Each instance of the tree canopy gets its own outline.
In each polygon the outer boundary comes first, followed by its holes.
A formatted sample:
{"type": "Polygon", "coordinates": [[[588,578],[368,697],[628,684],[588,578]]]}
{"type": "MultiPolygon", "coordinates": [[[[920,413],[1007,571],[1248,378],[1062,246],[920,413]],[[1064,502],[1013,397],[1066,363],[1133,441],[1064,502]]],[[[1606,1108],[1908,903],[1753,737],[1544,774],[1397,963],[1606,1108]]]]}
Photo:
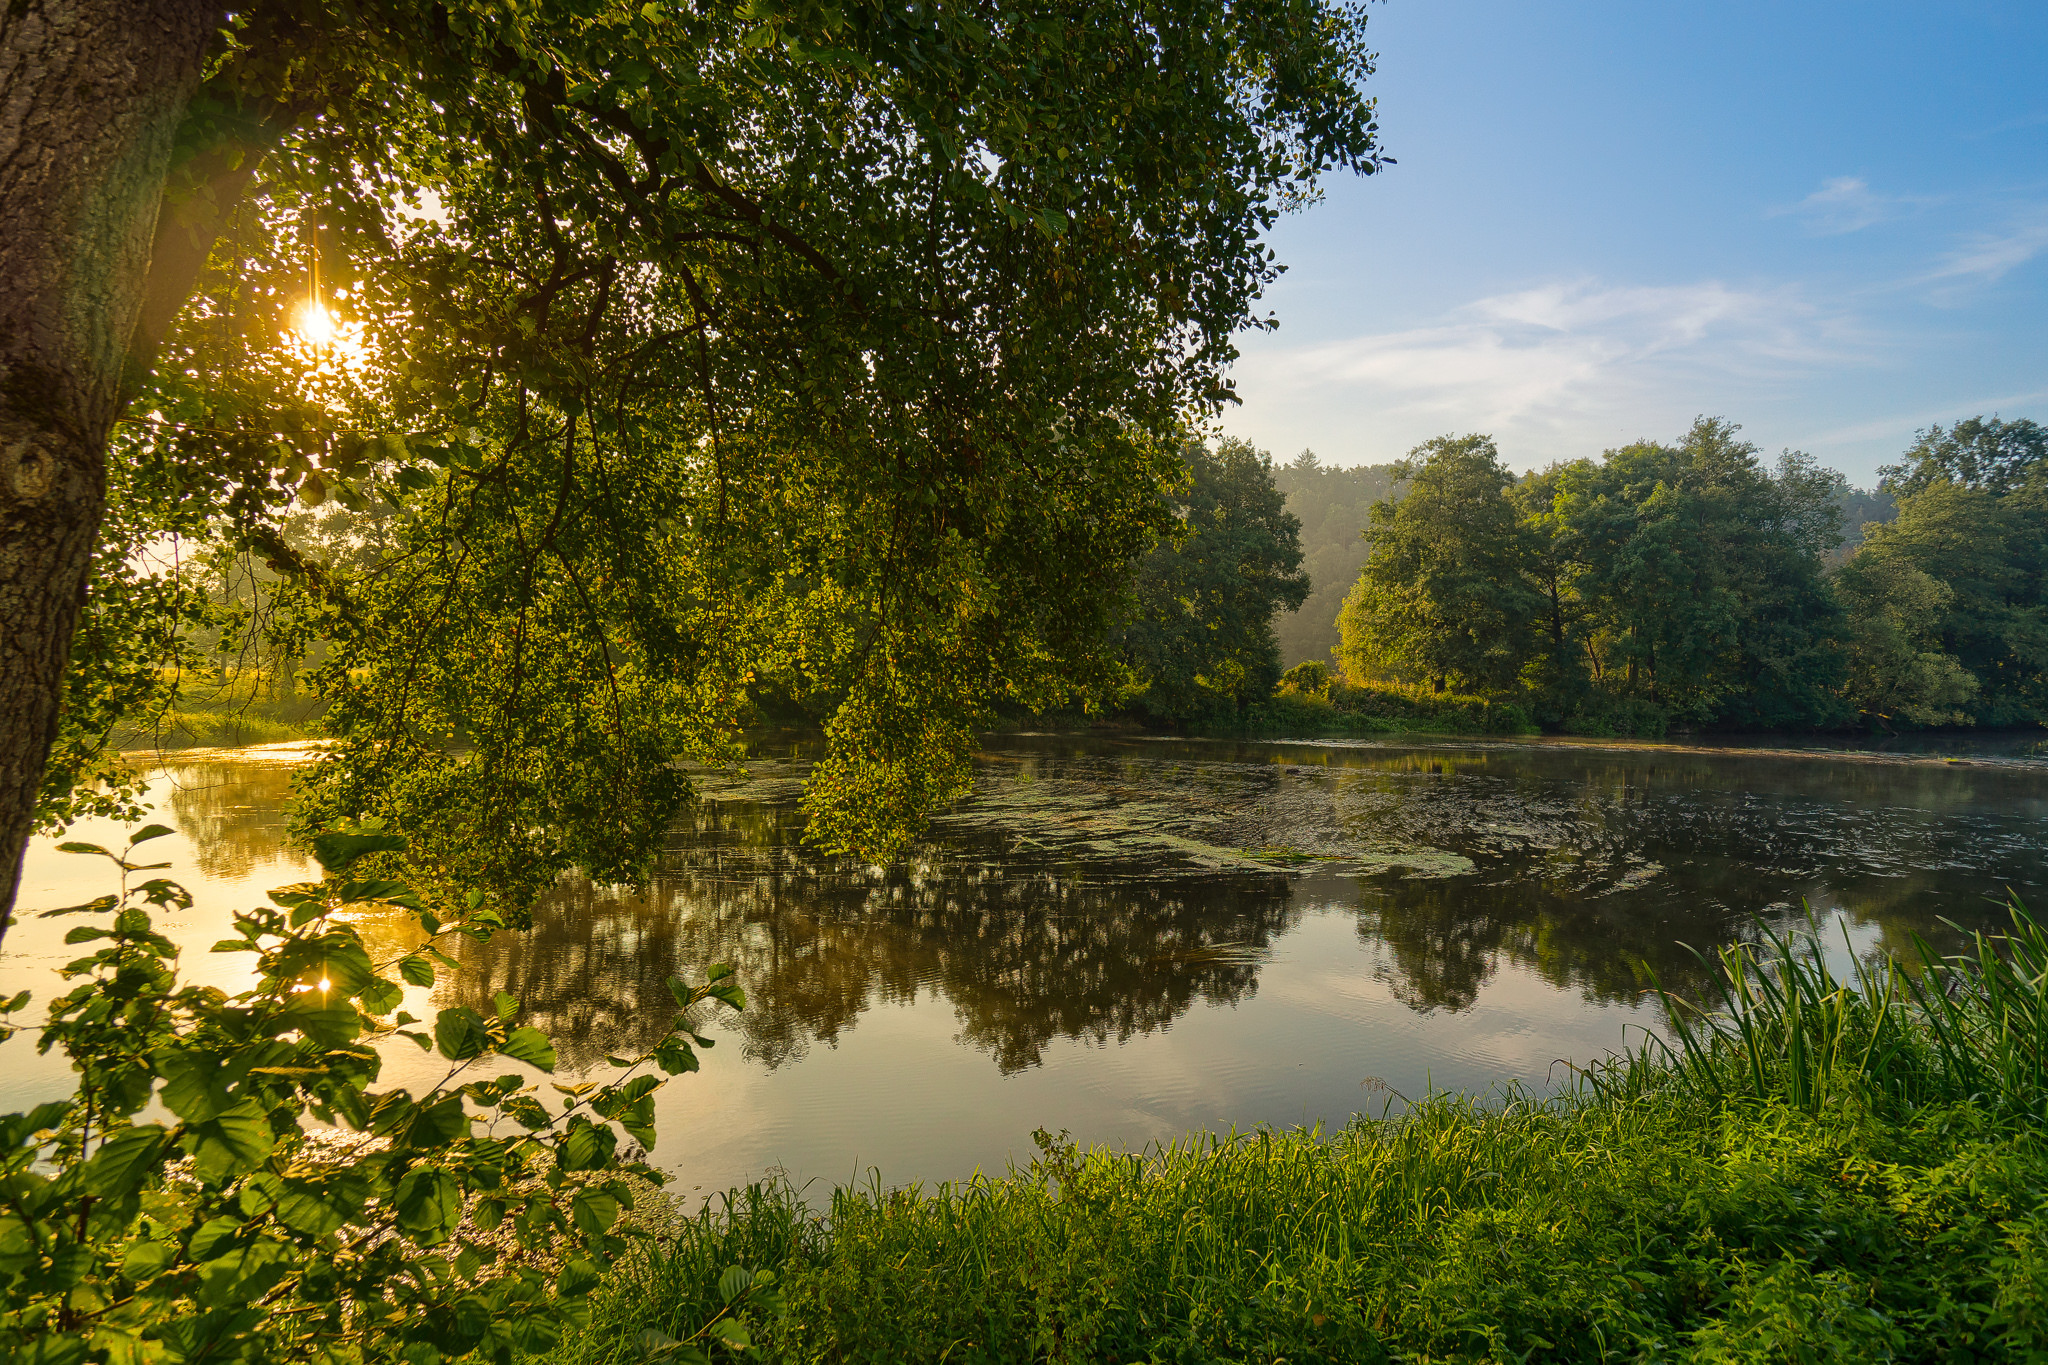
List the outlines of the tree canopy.
{"type": "Polygon", "coordinates": [[[91,788],[106,717],[152,678],[179,632],[123,624],[123,603],[189,601],[176,573],[139,566],[134,551],[172,531],[250,553],[281,581],[262,625],[289,643],[332,641],[319,677],[340,742],[309,790],[305,820],[384,816],[412,833],[420,862],[519,889],[573,862],[606,879],[638,876],[687,789],[674,759],[729,759],[752,696],[771,686],[821,714],[831,745],[806,804],[819,840],[883,854],[963,783],[970,726],[999,700],[1041,707],[1085,696],[1100,681],[1117,577],[1166,525],[1187,422],[1227,398],[1232,341],[1278,268],[1261,234],[1333,170],[1379,168],[1359,6],[1279,0],[1053,7],[548,3],[520,6],[274,2],[226,18],[179,120],[160,236],[135,337],[131,414],[114,435],[110,480],[124,514],[100,548],[44,811],[61,815],[91,788]],[[388,509],[379,553],[333,555],[282,525],[291,505],[388,509]]]}
{"type": "Polygon", "coordinates": [[[1271,458],[1241,440],[1225,439],[1213,451],[1198,442],[1186,448],[1191,480],[1176,509],[1178,527],[1139,563],[1132,603],[1117,632],[1120,651],[1141,689],[1136,704],[1157,719],[1180,722],[1268,697],[1280,675],[1280,654],[1272,623],[1277,612],[1300,606],[1309,588],[1301,569],[1300,526],[1277,488],[1271,458]]]}
{"type": "Polygon", "coordinates": [[[1364,569],[1340,613],[1341,658],[1354,681],[1382,675],[1475,691],[1496,691],[1513,686],[1531,649],[1531,626],[1540,605],[1522,571],[1532,548],[1506,491],[1513,482],[1489,436],[1439,437],[1418,446],[1396,471],[1409,485],[1401,499],[1374,503],[1364,535],[1370,547],[1364,569]]]}
{"type": "Polygon", "coordinates": [[[1305,450],[1290,461],[1275,467],[1275,483],[1287,500],[1287,510],[1300,521],[1304,571],[1310,579],[1309,595],[1298,609],[1282,613],[1274,622],[1284,664],[1291,666],[1306,662],[1331,663],[1339,644],[1337,620],[1343,600],[1363,568],[1367,547],[1360,534],[1367,524],[1372,504],[1393,494],[1397,483],[1392,464],[1343,467],[1323,464],[1312,451],[1305,450]]]}
{"type": "Polygon", "coordinates": [[[1409,491],[1372,507],[1366,563],[1341,615],[1344,667],[1354,683],[1377,677],[1458,688],[1529,706],[1544,725],[1601,730],[1675,721],[1747,728],[2037,723],[2048,719],[2048,467],[2035,423],[1978,418],[1923,432],[1876,493],[1861,492],[1805,455],[1788,451],[1770,469],[1730,421],[1704,417],[1677,443],[1641,442],[1516,478],[1485,436],[1442,437],[1418,447],[1401,469],[1409,491]],[[1844,512],[1857,515],[1856,542],[1842,552],[1844,512]]]}

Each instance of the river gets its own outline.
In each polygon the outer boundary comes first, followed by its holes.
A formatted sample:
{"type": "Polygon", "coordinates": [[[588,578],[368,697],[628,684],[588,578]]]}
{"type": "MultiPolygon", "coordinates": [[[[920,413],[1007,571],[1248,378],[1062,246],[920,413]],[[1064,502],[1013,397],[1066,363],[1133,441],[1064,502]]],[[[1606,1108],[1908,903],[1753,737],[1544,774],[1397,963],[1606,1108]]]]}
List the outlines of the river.
{"type": "MultiPolygon", "coordinates": [[[[414,1013],[511,991],[576,1072],[657,1038],[671,1014],[664,980],[730,961],[751,998],[745,1014],[711,1020],[703,1070],[663,1089],[656,1163],[705,1192],[780,1171],[803,1182],[945,1180],[1028,1156],[1035,1127],[1133,1147],[1199,1130],[1341,1122],[1430,1091],[1550,1086],[1659,1025],[1649,974],[1682,989],[1700,980],[1690,952],[1816,917],[1841,966],[1865,956],[2000,923],[2004,888],[2048,906],[2048,759],[1968,748],[1947,754],[1497,741],[1254,743],[1003,735],[986,741],[974,794],[941,816],[905,863],[886,869],[818,855],[799,842],[803,746],[764,743],[743,774],[701,774],[702,797],[673,832],[657,882],[637,890],[565,878],[536,911],[535,928],[463,948],[464,974],[412,995],[414,1013]]],[[[151,801],[177,834],[147,848],[195,893],[194,908],[165,921],[189,977],[233,989],[245,958],[208,954],[235,909],[312,870],[282,843],[291,778],[306,746],[176,755],[153,776],[151,801]]],[[[57,993],[66,921],[29,916],[110,890],[104,864],[37,842],[24,871],[22,918],[0,953],[0,992],[57,993]]],[[[0,1047],[0,1111],[65,1093],[66,1071],[24,1036],[0,1047]]],[[[388,1055],[386,1083],[422,1086],[441,1070],[403,1043],[388,1055]]],[[[119,830],[87,823],[67,837],[118,844],[119,830]]],[[[396,950],[404,925],[362,926],[396,950]]]]}

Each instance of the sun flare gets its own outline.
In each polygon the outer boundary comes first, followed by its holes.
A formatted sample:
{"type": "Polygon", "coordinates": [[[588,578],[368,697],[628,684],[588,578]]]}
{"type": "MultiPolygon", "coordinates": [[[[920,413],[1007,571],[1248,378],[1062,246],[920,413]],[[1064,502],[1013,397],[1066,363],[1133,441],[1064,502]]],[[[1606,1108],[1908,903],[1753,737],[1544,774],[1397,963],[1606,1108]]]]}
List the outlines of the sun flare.
{"type": "Polygon", "coordinates": [[[294,331],[301,344],[312,346],[330,346],[337,338],[338,330],[333,314],[319,298],[307,298],[300,303],[294,313],[294,331]]]}

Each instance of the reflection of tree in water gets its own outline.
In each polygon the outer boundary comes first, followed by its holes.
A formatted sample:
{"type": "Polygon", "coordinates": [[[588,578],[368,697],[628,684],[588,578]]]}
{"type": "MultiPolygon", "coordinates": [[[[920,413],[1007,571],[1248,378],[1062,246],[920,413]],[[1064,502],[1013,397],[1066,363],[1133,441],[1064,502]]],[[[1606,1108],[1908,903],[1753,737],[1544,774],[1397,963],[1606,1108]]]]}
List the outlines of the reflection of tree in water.
{"type": "Polygon", "coordinates": [[[736,966],[750,1005],[736,1023],[749,1054],[772,1066],[801,1057],[812,1039],[832,1044],[872,1004],[909,1001],[926,989],[949,999],[961,1020],[963,1039],[990,1053],[1006,1073],[1037,1065],[1047,1044],[1060,1036],[1106,1043],[1164,1027],[1199,1000],[1228,1003],[1251,995],[1262,950],[1294,922],[1284,875],[1083,882],[1054,866],[947,847],[886,872],[812,854],[797,845],[789,811],[740,801],[700,807],[659,879],[643,895],[566,880],[538,913],[533,930],[465,948],[474,969],[460,976],[463,1003],[479,1004],[497,989],[511,989],[579,1067],[609,1052],[641,1050],[662,1034],[673,1011],[663,982],[723,960],[736,966]]]}
{"type": "Polygon", "coordinates": [[[1444,782],[1393,792],[1372,773],[1347,773],[1337,786],[1340,816],[1463,853],[1478,867],[1472,875],[1434,880],[1360,879],[1359,935],[1382,954],[1382,971],[1399,998],[1416,1010],[1468,1008],[1502,961],[1515,962],[1593,1001],[1633,1001],[1656,980],[1695,998],[1707,988],[1704,969],[1685,944],[1706,952],[1758,936],[1758,922],[1803,929],[1807,904],[1824,923],[1837,911],[1876,930],[1876,948],[1911,960],[1915,932],[1948,951],[1962,936],[1942,918],[1993,928],[2003,921],[1991,900],[2009,879],[2041,874],[2029,820],[1987,820],[1981,814],[1985,789],[2005,786],[2006,775],[1872,764],[1829,766],[1830,786],[1805,768],[1766,774],[1778,780],[1749,791],[1733,787],[1727,759],[1684,755],[1623,763],[1580,758],[1549,764],[1576,772],[1446,773],[1444,782]]]}
{"type": "Polygon", "coordinates": [[[672,1013],[662,982],[720,960],[736,964],[753,1003],[737,1025],[748,1052],[772,1066],[799,1057],[813,1039],[832,1043],[872,1005],[941,993],[959,1014],[962,1036],[1010,1071],[1035,1065],[1054,1038],[1121,1039],[1164,1026],[1198,1000],[1235,1001],[1254,992],[1259,954],[1312,904],[1351,913],[1397,997],[1416,1010],[1469,1008],[1504,962],[1596,1001],[1635,1001],[1654,975],[1685,994],[1705,985],[1685,942],[1707,951],[1798,916],[1802,897],[1876,927],[1879,944],[1897,948],[1944,916],[1993,924],[1998,912],[1978,900],[2011,879],[2042,878],[2040,775],[1681,754],[1495,748],[1448,752],[1262,749],[1179,751],[1050,740],[988,756],[983,791],[948,817],[919,860],[887,873],[813,855],[795,844],[794,769],[763,775],[743,798],[702,805],[679,835],[664,877],[643,895],[565,882],[532,930],[471,950],[482,969],[462,988],[476,1005],[504,985],[523,995],[579,1063],[650,1042],[672,1013]],[[1289,846],[1306,852],[1293,883],[1276,871],[1207,871],[1140,848],[1176,832],[1175,803],[1207,847],[1289,846]],[[1359,875],[1374,848],[1434,851],[1443,856],[1402,873],[1359,875]],[[1140,804],[1145,821],[1115,818],[1140,804]]]}
{"type": "Polygon", "coordinates": [[[283,845],[293,766],[285,763],[214,761],[170,764],[158,779],[160,812],[167,800],[169,819],[190,842],[199,868],[207,876],[224,880],[247,878],[258,868],[291,857],[283,845]]]}

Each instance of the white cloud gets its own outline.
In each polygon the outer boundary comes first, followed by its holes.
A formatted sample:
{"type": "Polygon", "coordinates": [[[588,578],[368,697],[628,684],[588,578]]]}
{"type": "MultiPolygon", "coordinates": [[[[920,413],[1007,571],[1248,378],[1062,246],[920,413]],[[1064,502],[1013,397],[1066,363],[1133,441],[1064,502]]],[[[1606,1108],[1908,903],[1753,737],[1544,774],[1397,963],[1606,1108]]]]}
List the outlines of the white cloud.
{"type": "Polygon", "coordinates": [[[1833,177],[1798,203],[1769,210],[1769,216],[1794,216],[1801,220],[1810,234],[1822,236],[1841,235],[1857,231],[1890,217],[1898,207],[1911,201],[1873,194],[1864,178],[1833,177]]]}
{"type": "Polygon", "coordinates": [[[1310,435],[1335,460],[1382,458],[1449,430],[1492,432],[1517,466],[1592,451],[1642,435],[1671,436],[1699,411],[1718,411],[1732,399],[1859,356],[1870,349],[1868,340],[1788,290],[1751,291],[1716,282],[1664,287],[1617,287],[1580,280],[1479,299],[1432,326],[1292,348],[1249,338],[1235,377],[1245,405],[1224,424],[1283,451],[1295,447],[1279,433],[1310,435]],[[1333,425],[1356,429],[1370,422],[1373,450],[1356,449],[1357,439],[1330,442],[1333,425]]]}
{"type": "Polygon", "coordinates": [[[2005,231],[1972,234],[1955,250],[1949,253],[1938,268],[1928,277],[1932,280],[1961,280],[1994,281],[2048,249],[2048,205],[2036,205],[2019,215],[2005,231]]]}

